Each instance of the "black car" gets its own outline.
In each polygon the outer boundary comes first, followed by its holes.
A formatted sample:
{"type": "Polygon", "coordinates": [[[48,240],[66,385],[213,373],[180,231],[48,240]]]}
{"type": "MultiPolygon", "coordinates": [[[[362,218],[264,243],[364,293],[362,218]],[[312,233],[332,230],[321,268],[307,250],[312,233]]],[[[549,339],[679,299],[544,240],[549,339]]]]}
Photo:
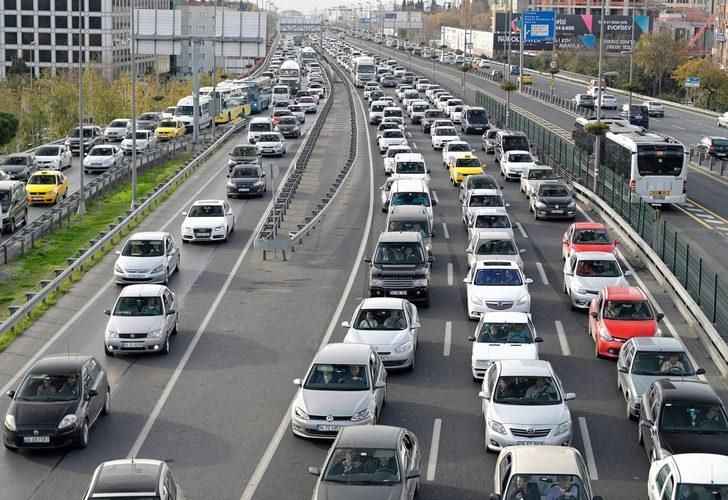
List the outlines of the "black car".
{"type": "Polygon", "coordinates": [[[228,177],[227,188],[227,198],[247,196],[263,196],[267,190],[266,175],[262,167],[258,165],[243,164],[233,167],[228,177]]]}
{"type": "Polygon", "coordinates": [[[625,104],[621,112],[621,116],[629,119],[629,123],[633,125],[640,126],[646,129],[649,129],[649,113],[647,107],[643,105],[631,105],[625,104]]]}
{"type": "Polygon", "coordinates": [[[710,136],[702,137],[701,142],[696,145],[696,150],[702,154],[711,156],[723,160],[728,158],[728,138],[724,137],[710,136]]]}
{"type": "Polygon", "coordinates": [[[102,462],[95,470],[87,492],[83,497],[84,500],[99,499],[124,499],[133,498],[141,500],[150,499],[184,500],[185,496],[181,488],[174,478],[168,465],[164,461],[132,458],[102,462]]]}
{"type": "Polygon", "coordinates": [[[640,417],[638,427],[638,439],[651,461],[662,459],[671,454],[698,453],[728,454],[728,416],[720,398],[707,382],[696,380],[672,379],[662,379],[654,382],[642,398],[640,417]]]}
{"type": "Polygon", "coordinates": [[[27,181],[30,176],[36,169],[34,155],[25,153],[13,154],[6,157],[0,161],[0,170],[6,173],[8,177],[6,180],[16,180],[27,181]]]}
{"type": "Polygon", "coordinates": [[[109,414],[111,406],[111,392],[106,372],[94,357],[70,354],[47,357],[37,362],[24,377],[17,390],[7,392],[11,400],[4,422],[4,446],[12,451],[21,448],[55,448],[73,446],[84,448],[88,445],[89,430],[99,416],[109,414]]]}
{"type": "Polygon", "coordinates": [[[557,180],[553,181],[544,181],[538,188],[530,198],[530,211],[533,212],[536,220],[546,218],[573,219],[576,215],[576,203],[572,193],[566,184],[560,181],[557,180]]]}
{"type": "Polygon", "coordinates": [[[300,138],[302,133],[300,125],[297,118],[292,115],[288,116],[280,116],[277,126],[279,132],[286,138],[300,138]]]}
{"type": "Polygon", "coordinates": [[[393,88],[397,86],[397,80],[393,77],[395,76],[387,75],[383,77],[382,77],[380,81],[382,87],[386,87],[393,88]]]}

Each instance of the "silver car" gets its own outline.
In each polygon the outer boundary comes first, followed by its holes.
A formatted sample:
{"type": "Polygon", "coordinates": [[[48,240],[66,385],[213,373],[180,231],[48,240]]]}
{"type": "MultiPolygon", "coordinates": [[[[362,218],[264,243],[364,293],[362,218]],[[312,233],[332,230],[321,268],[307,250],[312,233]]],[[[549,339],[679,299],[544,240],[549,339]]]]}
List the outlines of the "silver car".
{"type": "Polygon", "coordinates": [[[334,439],[340,429],[350,426],[375,424],[378,420],[385,400],[387,372],[378,355],[368,344],[355,344],[332,343],[323,347],[315,357],[304,379],[295,379],[294,384],[299,387],[291,409],[291,429],[294,434],[303,437],[322,439],[334,439]]]}
{"type": "Polygon", "coordinates": [[[170,350],[171,339],[177,332],[178,315],[175,294],[164,285],[132,285],[123,289],[116,301],[113,308],[104,312],[110,317],[107,324],[105,333],[104,346],[105,353],[110,356],[119,353],[155,353],[168,354],[170,350]]]}
{"type": "Polygon", "coordinates": [[[166,232],[141,232],[133,235],[127,240],[122,250],[117,252],[118,257],[114,266],[114,276],[117,284],[152,283],[160,283],[167,284],[171,276],[178,268],[180,259],[179,250],[170,234],[166,232]]]}

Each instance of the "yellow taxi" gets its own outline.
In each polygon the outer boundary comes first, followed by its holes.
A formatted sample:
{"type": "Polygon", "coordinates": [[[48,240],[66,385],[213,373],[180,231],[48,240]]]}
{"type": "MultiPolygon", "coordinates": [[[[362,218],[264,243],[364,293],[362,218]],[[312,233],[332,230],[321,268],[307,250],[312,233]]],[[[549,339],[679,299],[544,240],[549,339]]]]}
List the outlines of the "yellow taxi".
{"type": "Polygon", "coordinates": [[[522,84],[523,85],[531,85],[534,83],[534,79],[532,75],[526,74],[519,76],[518,79],[522,84]]]}
{"type": "Polygon", "coordinates": [[[185,125],[182,121],[174,119],[167,119],[161,121],[155,131],[158,140],[162,141],[171,140],[184,136],[186,131],[185,125]]]}
{"type": "Polygon", "coordinates": [[[54,204],[67,195],[69,184],[67,177],[59,171],[51,170],[41,170],[33,173],[28,180],[26,187],[27,198],[28,204],[54,204]]]}
{"type": "Polygon", "coordinates": [[[456,186],[460,184],[466,176],[482,174],[484,172],[484,168],[479,159],[474,155],[470,154],[470,155],[454,158],[448,165],[449,174],[451,183],[456,186]]]}

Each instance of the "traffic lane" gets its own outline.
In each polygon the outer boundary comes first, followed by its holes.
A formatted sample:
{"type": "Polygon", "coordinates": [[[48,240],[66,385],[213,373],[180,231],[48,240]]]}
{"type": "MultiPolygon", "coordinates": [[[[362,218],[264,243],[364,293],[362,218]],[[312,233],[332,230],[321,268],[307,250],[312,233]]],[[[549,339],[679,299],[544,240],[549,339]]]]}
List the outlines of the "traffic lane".
{"type": "MultiPolygon", "coordinates": [[[[92,431],[90,447],[82,453],[61,451],[40,453],[41,460],[29,454],[17,455],[6,451],[0,461],[0,480],[4,475],[13,488],[13,498],[28,498],[31,492],[36,491],[39,498],[52,498],[58,490],[67,490],[79,496],[88,480],[82,473],[90,474],[99,461],[127,454],[146,416],[154,404],[186,347],[211,301],[210,294],[219,289],[230,270],[240,249],[257,225],[257,216],[263,213],[266,202],[259,200],[232,202],[238,220],[237,229],[227,244],[185,245],[182,251],[182,270],[170,281],[170,287],[175,291],[180,302],[180,333],[173,343],[172,353],[166,357],[133,357],[105,358],[102,340],[107,317],[103,315],[103,309],[112,306],[119,290],[113,285],[109,286],[97,299],[92,307],[73,324],[67,334],[52,344],[48,352],[79,352],[96,356],[108,370],[113,390],[114,414],[98,423],[112,426],[114,437],[110,446],[101,436],[106,434],[101,426],[92,431]],[[22,469],[30,481],[10,480],[22,469]],[[68,469],[79,474],[64,474],[68,469]],[[27,455],[34,460],[26,460],[27,455]]],[[[201,169],[198,175],[201,180],[214,176],[218,179],[197,195],[191,196],[201,186],[191,180],[176,194],[149,218],[138,230],[157,230],[164,221],[169,222],[167,229],[179,243],[179,230],[182,219],[180,212],[196,199],[225,198],[226,154],[234,144],[230,144],[214,154],[207,163],[210,167],[201,169]]],[[[115,256],[108,256],[80,286],[98,288],[99,283],[107,283],[112,274],[115,256]]],[[[1,409],[5,410],[8,404],[5,400],[1,409]]]]}

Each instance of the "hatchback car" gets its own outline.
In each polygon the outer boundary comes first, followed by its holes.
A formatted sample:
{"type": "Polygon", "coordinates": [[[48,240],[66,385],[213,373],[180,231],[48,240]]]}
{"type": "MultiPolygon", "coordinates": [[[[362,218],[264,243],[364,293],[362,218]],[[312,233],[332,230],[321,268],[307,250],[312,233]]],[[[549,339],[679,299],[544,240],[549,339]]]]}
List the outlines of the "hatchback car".
{"type": "Polygon", "coordinates": [[[104,349],[106,354],[111,356],[123,353],[153,353],[166,354],[170,353],[171,339],[177,332],[178,314],[175,294],[164,285],[140,285],[128,286],[122,290],[113,307],[104,313],[110,316],[105,330],[104,349]]]}
{"type": "Polygon", "coordinates": [[[24,376],[17,389],[7,393],[11,400],[4,421],[4,446],[12,451],[21,448],[55,448],[73,446],[84,448],[88,445],[89,431],[99,416],[108,414],[111,409],[111,392],[106,372],[94,357],[77,354],[68,354],[46,357],[36,362],[24,376]]]}
{"type": "Polygon", "coordinates": [[[707,136],[702,138],[696,146],[696,150],[701,153],[718,159],[724,159],[728,158],[728,137],[707,136]]]}
{"type": "Polygon", "coordinates": [[[603,223],[585,222],[578,222],[570,225],[566,232],[562,235],[562,260],[568,260],[572,254],[582,252],[602,252],[613,253],[617,245],[617,240],[610,240],[606,227],[603,223]]]}
{"type": "Polygon", "coordinates": [[[228,237],[234,232],[235,224],[235,217],[229,203],[224,200],[198,200],[191,206],[189,210],[182,213],[185,217],[182,223],[181,228],[182,239],[183,243],[191,242],[210,241],[227,241],[228,237]]]}
{"type": "Polygon", "coordinates": [[[104,139],[108,142],[121,141],[127,134],[131,127],[131,119],[114,119],[104,130],[104,139]]]}
{"type": "Polygon", "coordinates": [[[583,252],[574,254],[564,263],[563,272],[564,280],[563,291],[569,296],[572,309],[588,309],[592,301],[604,287],[628,287],[629,285],[625,278],[631,275],[631,271],[622,271],[621,267],[614,254],[602,252],[583,252]]]}
{"type": "Polygon", "coordinates": [[[226,185],[227,197],[231,198],[247,196],[264,196],[267,191],[266,173],[260,165],[252,164],[253,165],[244,164],[234,166],[228,176],[226,185]]]}
{"type": "Polygon", "coordinates": [[[497,451],[509,446],[538,444],[568,446],[572,438],[572,420],[567,402],[576,398],[575,393],[566,393],[559,378],[547,360],[498,360],[490,366],[485,374],[479,396],[482,401],[482,410],[484,422],[484,444],[487,451],[497,451]]]}
{"type": "Polygon", "coordinates": [[[304,379],[295,379],[294,384],[299,388],[291,408],[291,430],[296,436],[321,439],[334,439],[342,427],[377,424],[386,398],[386,371],[379,357],[370,345],[358,344],[330,343],[323,347],[316,355],[304,379]]]}
{"type": "Polygon", "coordinates": [[[443,127],[436,127],[432,129],[431,142],[433,149],[442,149],[445,144],[452,141],[460,141],[460,138],[455,128],[451,126],[447,126],[443,127]]]}
{"type": "Polygon", "coordinates": [[[17,180],[26,181],[36,169],[35,159],[33,154],[26,154],[12,154],[0,160],[0,169],[8,176],[8,180],[17,180]]]}
{"type": "Polygon", "coordinates": [[[534,215],[534,220],[545,219],[574,219],[576,216],[576,201],[569,187],[562,181],[542,182],[531,194],[529,198],[529,209],[534,215]]]}
{"type": "Polygon", "coordinates": [[[185,494],[173,476],[171,470],[165,462],[157,460],[131,458],[103,462],[95,470],[86,494],[83,496],[83,500],[105,499],[126,499],[131,498],[141,500],[186,500],[185,494]]]}
{"type": "Polygon", "coordinates": [[[62,144],[54,144],[42,146],[35,151],[35,165],[41,169],[46,169],[63,170],[72,166],[72,155],[70,149],[66,146],[62,144]]]}
{"type": "Polygon", "coordinates": [[[470,209],[469,218],[467,221],[468,241],[486,234],[495,233],[507,233],[513,238],[513,226],[505,207],[487,207],[485,208],[478,208],[470,209]]]}
{"type": "Polygon", "coordinates": [[[233,147],[233,148],[228,155],[228,167],[231,171],[235,165],[251,165],[255,166],[260,164],[260,158],[257,151],[257,147],[255,145],[247,144],[240,144],[233,147]]]}
{"type": "Polygon", "coordinates": [[[264,133],[258,136],[256,140],[256,146],[260,155],[263,156],[269,156],[276,155],[282,157],[286,155],[287,150],[287,146],[283,137],[280,133],[276,132],[264,133]]]}
{"type": "MultiPolygon", "coordinates": [[[[137,130],[136,133],[136,145],[135,143],[137,153],[142,152],[146,152],[154,148],[157,142],[157,138],[152,130],[137,130]]],[[[131,154],[134,148],[134,143],[133,136],[130,131],[122,141],[120,145],[123,152],[128,155],[131,154]]]]}
{"type": "Polygon", "coordinates": [[[54,204],[61,200],[66,198],[69,187],[68,178],[59,171],[53,170],[41,170],[33,173],[26,184],[27,200],[29,204],[54,204]]]}
{"type": "Polygon", "coordinates": [[[468,268],[482,261],[509,261],[513,262],[521,269],[523,269],[523,260],[520,254],[525,250],[520,250],[517,245],[512,233],[504,231],[493,231],[491,232],[475,233],[472,239],[470,239],[466,248],[466,257],[468,268]]]}
{"type": "Polygon", "coordinates": [[[277,126],[277,130],[282,134],[284,138],[300,138],[302,133],[301,127],[296,117],[291,115],[292,116],[283,116],[279,118],[277,126]]]}
{"type": "Polygon", "coordinates": [[[531,305],[531,299],[528,287],[534,280],[525,277],[520,269],[515,263],[508,261],[482,261],[471,267],[463,281],[466,286],[467,317],[476,321],[483,314],[489,312],[506,311],[530,313],[531,305]]]}
{"type": "Polygon", "coordinates": [[[507,180],[520,180],[521,175],[536,164],[535,158],[531,155],[529,151],[515,150],[511,150],[503,153],[500,162],[500,174],[507,180]]]}
{"type": "Polygon", "coordinates": [[[114,266],[114,276],[117,284],[154,283],[161,283],[166,284],[173,273],[177,271],[180,263],[179,250],[169,232],[140,232],[133,235],[128,239],[121,251],[117,252],[118,257],[114,266]]]}
{"type": "Polygon", "coordinates": [[[377,138],[377,143],[380,153],[383,154],[387,152],[388,148],[392,146],[407,145],[407,140],[403,132],[398,128],[383,130],[381,136],[377,138]]]}
{"type": "Polygon", "coordinates": [[[123,160],[124,153],[119,147],[110,145],[99,145],[93,147],[86,155],[83,159],[82,164],[85,173],[102,173],[121,164],[123,160]]]}
{"type": "Polygon", "coordinates": [[[444,168],[449,168],[449,165],[457,158],[473,156],[472,147],[465,141],[459,140],[461,141],[453,141],[444,145],[442,151],[442,161],[444,168]]]}
{"type": "Polygon", "coordinates": [[[164,141],[173,140],[182,137],[186,134],[186,128],[183,121],[171,118],[168,118],[160,122],[155,130],[155,135],[159,141],[164,141]]]}

